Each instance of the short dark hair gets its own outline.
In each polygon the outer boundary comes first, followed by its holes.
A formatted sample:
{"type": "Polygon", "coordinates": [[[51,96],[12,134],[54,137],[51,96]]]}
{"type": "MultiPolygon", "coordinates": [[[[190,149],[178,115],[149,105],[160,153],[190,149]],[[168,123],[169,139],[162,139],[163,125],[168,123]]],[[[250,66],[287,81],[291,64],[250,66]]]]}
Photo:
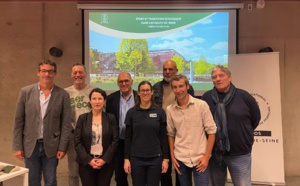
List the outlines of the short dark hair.
{"type": "Polygon", "coordinates": [[[45,64],[50,65],[54,67],[54,71],[57,72],[57,67],[56,63],[50,60],[42,60],[38,65],[38,70],[40,70],[40,66],[45,65],[45,64]]]}
{"type": "Polygon", "coordinates": [[[94,92],[100,93],[103,97],[105,101],[107,97],[107,96],[106,92],[103,90],[99,88],[96,88],[92,89],[92,90],[89,95],[89,99],[91,100],[91,97],[94,92]]]}
{"type": "MultiPolygon", "coordinates": [[[[92,89],[89,95],[89,99],[91,102],[91,97],[94,92],[99,93],[101,94],[105,101],[107,97],[107,96],[106,92],[103,90],[99,88],[96,88],[92,89]]],[[[90,108],[92,108],[90,103],[89,101],[88,106],[90,108]]]]}
{"type": "Polygon", "coordinates": [[[86,70],[85,66],[81,63],[76,63],[72,65],[72,69],[74,66],[82,66],[83,67],[85,72],[86,72],[86,70]]]}

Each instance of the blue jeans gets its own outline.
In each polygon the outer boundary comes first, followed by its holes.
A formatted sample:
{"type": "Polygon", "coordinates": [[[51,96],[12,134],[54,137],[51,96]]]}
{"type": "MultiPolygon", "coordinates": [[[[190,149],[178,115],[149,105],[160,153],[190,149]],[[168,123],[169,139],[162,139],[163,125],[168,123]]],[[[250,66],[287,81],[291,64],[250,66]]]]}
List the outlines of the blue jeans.
{"type": "Polygon", "coordinates": [[[211,156],[209,164],[210,168],[210,171],[212,186],[225,186],[227,170],[227,167],[230,173],[233,184],[233,185],[238,186],[251,186],[251,153],[245,155],[237,156],[223,156],[222,161],[218,163],[216,154],[213,153],[212,158],[211,156]]]}
{"type": "Polygon", "coordinates": [[[56,171],[56,169],[58,164],[58,160],[55,155],[55,157],[48,158],[45,153],[43,143],[39,142],[37,142],[34,150],[32,154],[29,158],[25,158],[25,165],[29,170],[29,186],[41,186],[42,173],[43,175],[44,181],[44,185],[47,186],[57,186],[56,171]]]}
{"type": "Polygon", "coordinates": [[[144,185],[151,186],[159,186],[159,183],[161,176],[162,163],[163,159],[161,156],[158,157],[143,158],[139,157],[131,157],[130,159],[132,174],[131,173],[132,177],[133,186],[146,186],[144,185]]]}
{"type": "Polygon", "coordinates": [[[181,173],[181,175],[178,174],[179,181],[181,186],[192,186],[192,174],[193,174],[195,186],[208,186],[209,182],[209,167],[203,172],[198,172],[196,168],[196,166],[192,168],[191,168],[187,166],[183,163],[181,161],[177,160],[180,166],[178,168],[181,173]]]}

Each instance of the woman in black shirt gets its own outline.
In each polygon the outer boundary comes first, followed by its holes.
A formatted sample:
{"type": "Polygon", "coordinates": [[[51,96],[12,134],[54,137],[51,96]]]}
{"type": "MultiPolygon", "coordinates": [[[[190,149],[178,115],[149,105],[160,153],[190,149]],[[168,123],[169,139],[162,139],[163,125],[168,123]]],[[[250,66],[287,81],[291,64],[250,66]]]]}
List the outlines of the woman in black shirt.
{"type": "Polygon", "coordinates": [[[153,89],[151,83],[147,81],[142,81],[138,87],[138,95],[136,105],[127,112],[125,122],[126,126],[125,139],[125,156],[124,169],[127,174],[132,173],[133,186],[141,186],[145,185],[150,186],[158,186],[161,174],[166,172],[168,168],[168,147],[166,125],[166,115],[163,109],[153,104],[153,89]]]}

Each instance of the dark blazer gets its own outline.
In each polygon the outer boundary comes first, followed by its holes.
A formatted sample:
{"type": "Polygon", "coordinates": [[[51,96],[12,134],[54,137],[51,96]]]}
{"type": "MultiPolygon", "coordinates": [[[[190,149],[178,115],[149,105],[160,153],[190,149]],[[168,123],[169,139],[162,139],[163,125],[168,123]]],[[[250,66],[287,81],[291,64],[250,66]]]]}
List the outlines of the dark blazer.
{"type": "MultiPolygon", "coordinates": [[[[74,137],[75,148],[77,155],[77,160],[79,164],[84,165],[88,164],[93,158],[90,154],[92,139],[92,119],[93,115],[91,110],[91,112],[86,113],[79,116],[75,130],[74,137]]],[[[112,161],[118,146],[119,134],[119,130],[115,116],[106,112],[102,112],[102,139],[103,153],[102,158],[108,165],[112,161]]]]}
{"type": "MultiPolygon", "coordinates": [[[[71,133],[72,128],[71,121],[71,115],[70,98],[68,93],[63,89],[55,85],[52,90],[50,99],[45,115],[43,119],[43,133],[44,147],[47,157],[52,157],[56,156],[58,150],[65,152],[67,151],[69,137],[71,133]]],[[[38,131],[41,112],[40,105],[40,91],[38,88],[38,84],[34,84],[25,87],[21,89],[17,103],[17,106],[14,124],[13,139],[13,150],[15,151],[20,150],[24,151],[26,159],[30,157],[35,147],[37,141],[38,135],[38,131]]]]}
{"type": "MultiPolygon", "coordinates": [[[[114,114],[117,120],[118,125],[119,127],[119,119],[120,103],[120,91],[115,91],[117,92],[112,93],[107,97],[106,104],[106,111],[107,113],[111,113],[114,114]]],[[[137,91],[133,90],[134,99],[136,99],[137,95],[137,91]]]]}

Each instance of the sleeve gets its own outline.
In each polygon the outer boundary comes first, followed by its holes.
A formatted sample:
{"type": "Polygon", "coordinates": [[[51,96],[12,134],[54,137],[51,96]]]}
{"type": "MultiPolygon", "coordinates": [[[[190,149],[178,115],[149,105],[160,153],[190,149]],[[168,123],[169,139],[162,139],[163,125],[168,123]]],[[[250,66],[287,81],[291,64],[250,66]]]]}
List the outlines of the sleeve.
{"type": "Polygon", "coordinates": [[[77,122],[74,134],[74,144],[76,153],[80,160],[81,163],[82,161],[84,165],[88,164],[92,159],[92,158],[88,152],[87,151],[85,147],[83,139],[85,137],[83,136],[84,130],[83,125],[84,127],[87,121],[84,116],[86,115],[84,114],[82,115],[80,115],[77,121],[77,122]]]}
{"type": "Polygon", "coordinates": [[[63,110],[61,113],[61,136],[58,150],[65,152],[67,151],[69,141],[72,130],[73,129],[71,121],[71,110],[70,97],[68,93],[66,91],[62,90],[63,92],[63,110]]]}
{"type": "Polygon", "coordinates": [[[251,120],[251,124],[253,128],[253,130],[255,130],[259,124],[259,123],[261,119],[261,115],[260,110],[258,104],[255,99],[250,93],[249,96],[248,100],[249,104],[249,107],[251,120]]]}
{"type": "Polygon", "coordinates": [[[167,129],[166,114],[164,110],[162,109],[160,110],[162,110],[161,114],[162,112],[160,119],[160,131],[161,143],[163,155],[164,160],[165,159],[169,159],[169,153],[168,142],[167,129]]]}
{"type": "Polygon", "coordinates": [[[18,98],[16,111],[14,123],[13,136],[13,149],[14,151],[21,150],[23,151],[23,136],[25,121],[25,92],[24,92],[21,90],[18,98]]]}
{"type": "Polygon", "coordinates": [[[169,105],[166,110],[167,110],[167,115],[166,113],[167,117],[167,135],[170,136],[175,137],[176,133],[176,129],[173,122],[171,114],[171,109],[169,105]]]}
{"type": "Polygon", "coordinates": [[[130,155],[132,139],[133,132],[132,115],[132,113],[131,115],[133,109],[131,109],[127,112],[125,120],[126,129],[125,132],[125,146],[124,153],[125,153],[124,157],[125,159],[129,159],[130,155]]]}
{"type": "Polygon", "coordinates": [[[208,105],[204,100],[203,103],[203,108],[201,109],[199,109],[202,114],[202,119],[204,124],[204,128],[207,134],[215,134],[217,129],[216,125],[210,110],[208,105]]]}
{"type": "Polygon", "coordinates": [[[112,139],[110,144],[108,148],[102,158],[106,163],[110,163],[111,162],[113,157],[114,157],[116,151],[117,151],[119,139],[119,129],[115,116],[111,114],[107,114],[108,122],[112,129],[112,139]]]}

